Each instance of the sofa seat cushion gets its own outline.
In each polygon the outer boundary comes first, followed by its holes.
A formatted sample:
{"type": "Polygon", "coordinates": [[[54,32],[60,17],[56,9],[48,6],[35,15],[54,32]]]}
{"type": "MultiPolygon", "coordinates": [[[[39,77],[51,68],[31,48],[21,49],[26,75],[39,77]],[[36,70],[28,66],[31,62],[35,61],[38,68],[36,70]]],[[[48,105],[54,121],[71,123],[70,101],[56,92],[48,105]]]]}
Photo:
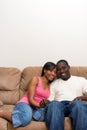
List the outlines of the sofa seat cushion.
{"type": "Polygon", "coordinates": [[[71,121],[69,117],[65,117],[64,128],[64,130],[72,130],[71,123],[71,121]]]}
{"type": "Polygon", "coordinates": [[[32,122],[28,125],[24,127],[21,127],[14,129],[11,123],[9,121],[8,126],[8,130],[48,130],[44,122],[30,121],[32,122]]]}
{"type": "MultiPolygon", "coordinates": [[[[14,128],[16,129],[14,129],[11,123],[9,121],[8,126],[8,130],[38,130],[38,129],[41,130],[48,130],[46,126],[45,122],[31,121],[32,122],[28,125],[24,127],[14,128]]],[[[72,130],[71,125],[70,119],[67,117],[65,119],[64,126],[64,130],[72,130]]]]}
{"type": "Polygon", "coordinates": [[[7,127],[8,121],[2,118],[0,118],[0,129],[3,130],[7,130],[7,127]]]}
{"type": "Polygon", "coordinates": [[[12,111],[15,106],[16,105],[9,105],[5,104],[7,105],[3,104],[4,105],[0,107],[0,111],[11,112],[12,112],[12,111]]]}

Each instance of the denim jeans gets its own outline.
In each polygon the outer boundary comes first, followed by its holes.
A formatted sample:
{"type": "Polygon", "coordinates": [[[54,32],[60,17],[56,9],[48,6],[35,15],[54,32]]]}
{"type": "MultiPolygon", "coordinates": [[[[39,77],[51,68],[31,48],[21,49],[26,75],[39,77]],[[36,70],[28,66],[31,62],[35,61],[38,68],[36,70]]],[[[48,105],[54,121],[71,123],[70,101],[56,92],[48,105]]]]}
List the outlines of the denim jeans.
{"type": "Polygon", "coordinates": [[[12,119],[13,127],[15,128],[20,126],[24,126],[28,124],[29,124],[32,119],[32,108],[30,107],[31,106],[25,103],[21,102],[17,104],[16,105],[12,112],[12,119]]]}
{"type": "Polygon", "coordinates": [[[37,121],[45,121],[45,118],[46,108],[41,108],[33,112],[33,119],[37,121]]]}
{"type": "Polygon", "coordinates": [[[30,123],[30,122],[32,119],[33,118],[38,121],[44,121],[45,117],[45,108],[35,109],[29,105],[23,102],[21,102],[17,104],[16,105],[12,112],[12,119],[13,127],[16,128],[20,126],[25,126],[30,123]]]}
{"type": "Polygon", "coordinates": [[[71,118],[72,126],[72,130],[87,130],[87,103],[86,105],[83,101],[77,100],[79,101],[68,102],[70,101],[64,101],[60,102],[56,101],[53,101],[49,103],[46,109],[47,109],[46,113],[44,114],[46,114],[45,119],[46,124],[49,130],[64,130],[64,119],[67,115],[68,116],[71,118]]]}

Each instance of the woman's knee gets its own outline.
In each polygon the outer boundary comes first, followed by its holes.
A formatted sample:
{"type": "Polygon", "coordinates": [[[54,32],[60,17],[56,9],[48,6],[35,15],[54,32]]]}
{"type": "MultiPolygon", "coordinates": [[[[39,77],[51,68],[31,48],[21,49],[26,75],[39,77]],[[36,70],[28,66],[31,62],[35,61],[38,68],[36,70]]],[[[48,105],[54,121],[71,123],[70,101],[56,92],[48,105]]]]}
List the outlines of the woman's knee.
{"type": "Polygon", "coordinates": [[[27,111],[24,113],[23,119],[23,123],[25,120],[25,124],[31,123],[30,122],[32,119],[33,111],[32,113],[32,109],[33,108],[29,107],[25,110],[27,111]]]}
{"type": "Polygon", "coordinates": [[[16,125],[19,125],[24,126],[28,124],[29,124],[32,119],[32,109],[28,104],[22,103],[21,103],[17,104],[17,105],[13,111],[12,114],[13,122],[15,123],[16,121],[16,125]]]}

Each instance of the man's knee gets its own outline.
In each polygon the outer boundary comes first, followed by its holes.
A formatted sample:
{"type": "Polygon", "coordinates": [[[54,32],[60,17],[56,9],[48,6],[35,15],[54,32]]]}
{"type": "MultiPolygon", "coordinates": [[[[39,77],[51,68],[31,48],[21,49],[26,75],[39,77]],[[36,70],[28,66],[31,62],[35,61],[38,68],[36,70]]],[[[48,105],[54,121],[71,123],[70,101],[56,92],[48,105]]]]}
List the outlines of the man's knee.
{"type": "Polygon", "coordinates": [[[77,112],[77,113],[81,111],[82,108],[83,110],[83,102],[79,100],[75,101],[74,101],[71,106],[72,108],[72,112],[75,111],[73,112],[77,112]]]}
{"type": "Polygon", "coordinates": [[[82,106],[83,106],[83,102],[81,100],[77,100],[73,102],[73,106],[78,108],[82,106]]]}
{"type": "Polygon", "coordinates": [[[48,106],[48,109],[55,111],[58,110],[56,111],[61,110],[61,106],[62,108],[61,104],[62,106],[61,102],[56,101],[52,101],[48,104],[47,108],[48,106]]]}

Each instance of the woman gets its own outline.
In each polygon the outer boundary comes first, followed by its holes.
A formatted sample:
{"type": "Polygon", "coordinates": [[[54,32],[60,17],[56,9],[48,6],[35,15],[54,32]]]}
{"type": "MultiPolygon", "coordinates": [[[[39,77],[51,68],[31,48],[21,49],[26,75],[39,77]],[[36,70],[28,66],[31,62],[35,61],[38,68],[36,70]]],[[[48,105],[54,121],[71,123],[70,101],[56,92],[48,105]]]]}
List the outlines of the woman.
{"type": "Polygon", "coordinates": [[[33,115],[36,117],[37,116],[36,114],[34,115],[35,112],[43,106],[43,103],[41,103],[42,100],[42,102],[46,103],[43,101],[49,97],[50,91],[50,83],[55,79],[56,75],[56,65],[52,62],[49,62],[45,63],[45,64],[42,69],[42,72],[41,76],[37,77],[33,77],[29,83],[28,90],[22,99],[21,99],[17,102],[15,107],[12,112],[13,113],[9,112],[0,112],[0,117],[4,118],[12,122],[13,123],[13,127],[15,128],[20,126],[24,126],[28,124],[29,124],[32,119],[33,115]]]}

